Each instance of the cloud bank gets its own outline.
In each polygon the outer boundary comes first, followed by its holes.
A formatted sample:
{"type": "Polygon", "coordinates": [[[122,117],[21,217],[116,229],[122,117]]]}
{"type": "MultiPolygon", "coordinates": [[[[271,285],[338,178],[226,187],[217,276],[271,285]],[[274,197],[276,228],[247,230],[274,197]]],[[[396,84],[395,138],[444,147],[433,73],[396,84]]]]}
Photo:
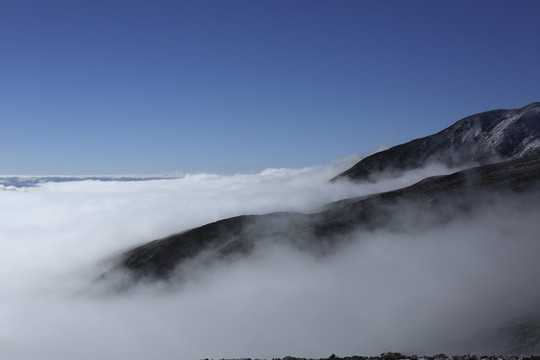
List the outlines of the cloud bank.
{"type": "Polygon", "coordinates": [[[0,191],[0,279],[2,286],[2,305],[0,309],[0,357],[7,359],[34,359],[38,358],[75,359],[117,358],[144,359],[251,357],[273,358],[287,355],[317,357],[330,355],[377,354],[387,350],[423,353],[464,351],[466,339],[485,329],[489,329],[534,308],[540,297],[536,282],[540,274],[540,267],[537,263],[540,210],[504,196],[468,216],[423,233],[359,232],[350,234],[351,242],[325,258],[273,242],[257,248],[253,255],[232,263],[218,263],[195,273],[192,279],[179,287],[143,286],[128,294],[113,296],[88,291],[93,281],[106,268],[109,257],[133,246],[218,219],[243,214],[260,214],[275,211],[315,211],[323,204],[349,197],[365,195],[409,185],[430,174],[448,173],[448,169],[434,166],[405,174],[400,178],[374,184],[331,183],[327,181],[350,164],[340,164],[302,169],[269,169],[260,173],[223,176],[208,174],[190,174],[174,179],[122,182],[93,180],[43,183],[35,187],[15,187],[13,191],[0,191]]]}

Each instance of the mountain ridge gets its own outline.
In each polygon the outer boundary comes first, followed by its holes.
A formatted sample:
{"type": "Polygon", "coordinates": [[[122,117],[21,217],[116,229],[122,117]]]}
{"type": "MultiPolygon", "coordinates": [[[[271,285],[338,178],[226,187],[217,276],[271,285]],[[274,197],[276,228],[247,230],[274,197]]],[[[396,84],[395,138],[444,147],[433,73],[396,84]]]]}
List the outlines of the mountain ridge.
{"type": "MultiPolygon", "coordinates": [[[[362,242],[376,231],[414,236],[428,233],[455,220],[475,221],[487,212],[503,208],[505,215],[515,210],[521,216],[531,210],[536,217],[540,195],[540,103],[534,103],[520,109],[488,111],[465,118],[436,134],[406,143],[368,157],[337,177],[360,181],[372,180],[378,176],[395,174],[436,161],[450,166],[485,163],[446,175],[427,177],[407,187],[360,197],[344,199],[327,204],[315,213],[277,212],[261,215],[243,215],[224,219],[142,244],[125,251],[115,259],[115,265],[99,277],[107,289],[115,293],[126,291],[141,283],[166,283],[166,288],[197,277],[197,271],[205,271],[218,264],[228,263],[252,254],[268,245],[286,245],[321,257],[334,254],[352,241],[362,242]]],[[[460,345],[479,353],[502,353],[527,354],[538,353],[540,346],[540,309],[537,305],[531,312],[513,320],[497,315],[500,326],[478,333],[460,345]]],[[[380,355],[386,360],[403,358],[398,352],[380,355]]],[[[495,217],[504,226],[512,225],[512,218],[495,217]]],[[[439,354],[437,358],[450,358],[439,354]]]]}
{"type": "Polygon", "coordinates": [[[349,169],[334,177],[331,181],[346,179],[354,181],[372,181],[377,178],[396,176],[408,170],[424,166],[432,162],[441,163],[450,167],[469,165],[474,166],[517,158],[540,153],[540,102],[535,102],[518,109],[502,109],[488,111],[465,117],[447,128],[437,133],[410,141],[373,154],[361,160],[349,169]]]}
{"type": "Polygon", "coordinates": [[[167,280],[179,274],[175,272],[179,265],[203,254],[206,262],[249,254],[258,242],[268,238],[281,239],[300,248],[309,249],[323,253],[331,250],[335,239],[356,229],[405,231],[409,228],[420,229],[447,222],[461,212],[469,211],[475,205],[469,203],[471,194],[508,191],[518,193],[533,191],[540,186],[540,154],[529,157],[467,169],[447,175],[428,177],[408,187],[362,197],[342,200],[328,205],[322,211],[310,214],[290,212],[278,212],[262,215],[242,215],[217,221],[141,245],[125,252],[117,265],[112,271],[126,270],[136,282],[140,279],[167,280]],[[418,215],[405,227],[394,215],[394,206],[405,203],[417,206],[419,210],[418,215]],[[432,223],[426,223],[424,217],[428,213],[432,223]]]}

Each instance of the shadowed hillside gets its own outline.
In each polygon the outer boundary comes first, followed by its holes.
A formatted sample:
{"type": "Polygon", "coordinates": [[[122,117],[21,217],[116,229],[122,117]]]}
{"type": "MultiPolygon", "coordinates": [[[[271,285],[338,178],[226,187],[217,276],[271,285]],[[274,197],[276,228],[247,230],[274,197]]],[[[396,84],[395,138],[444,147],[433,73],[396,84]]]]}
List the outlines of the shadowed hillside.
{"type": "MultiPolygon", "coordinates": [[[[113,271],[126,270],[135,279],[167,279],[174,275],[177,280],[190,274],[174,271],[179,266],[198,257],[203,262],[209,263],[217,259],[232,258],[250,253],[256,244],[266,241],[282,241],[300,248],[323,254],[332,250],[335,241],[354,230],[362,229],[369,230],[383,229],[396,232],[419,231],[445,223],[462,213],[473,210],[476,205],[471,199],[482,199],[489,202],[491,192],[510,191],[520,193],[534,190],[540,183],[540,155],[468,169],[450,175],[431,177],[405,188],[356,199],[348,199],[329,204],[320,212],[309,214],[283,212],[264,215],[250,215],[228,218],[142,245],[126,252],[113,271]],[[397,216],[396,212],[405,207],[413,207],[414,211],[407,212],[406,222],[402,215],[397,216]]],[[[531,202],[536,203],[535,197],[527,197],[531,202]]]]}
{"type": "Polygon", "coordinates": [[[494,110],[466,117],[444,130],[436,134],[411,141],[371,155],[361,160],[351,168],[332,180],[345,178],[356,181],[368,181],[381,177],[396,176],[404,171],[424,166],[432,162],[442,163],[450,167],[454,167],[473,164],[483,164],[518,158],[540,153],[540,103],[536,102],[520,109],[506,110],[494,110]]]}

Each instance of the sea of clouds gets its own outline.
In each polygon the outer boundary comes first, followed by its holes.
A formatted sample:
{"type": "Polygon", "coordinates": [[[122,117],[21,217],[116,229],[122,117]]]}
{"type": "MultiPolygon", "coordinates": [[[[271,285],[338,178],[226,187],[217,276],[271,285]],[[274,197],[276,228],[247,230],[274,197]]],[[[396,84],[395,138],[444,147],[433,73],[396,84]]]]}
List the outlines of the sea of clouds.
{"type": "Polygon", "coordinates": [[[533,308],[540,298],[537,283],[540,273],[537,259],[540,209],[504,198],[472,216],[417,234],[399,234],[380,231],[348,235],[360,239],[324,258],[280,244],[258,248],[253,255],[228,264],[217,264],[193,277],[182,286],[166,291],[142,284],[138,290],[123,294],[92,292],[96,280],[122,251],[143,243],[227,217],[244,214],[261,214],[277,211],[314,212],[328,202],[405,187],[429,175],[449,173],[445,167],[433,166],[407,173],[398,178],[367,184],[355,184],[344,181],[331,183],[327,180],[349,167],[355,159],[303,169],[269,169],[258,173],[229,175],[187,174],[168,179],[82,179],[35,181],[28,186],[4,185],[0,191],[0,359],[178,359],[304,356],[313,357],[378,354],[385,351],[433,353],[464,350],[460,346],[478,331],[492,328],[533,308]]]}

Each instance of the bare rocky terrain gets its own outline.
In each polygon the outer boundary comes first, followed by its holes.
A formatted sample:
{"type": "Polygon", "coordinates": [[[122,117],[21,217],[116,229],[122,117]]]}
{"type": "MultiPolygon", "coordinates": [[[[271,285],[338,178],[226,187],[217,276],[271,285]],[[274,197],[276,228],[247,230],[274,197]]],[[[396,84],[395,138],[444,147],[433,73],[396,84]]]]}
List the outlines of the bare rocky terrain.
{"type": "MultiPolygon", "coordinates": [[[[161,280],[173,277],[177,280],[188,275],[185,271],[175,272],[183,262],[188,262],[201,255],[206,262],[248,254],[258,242],[279,239],[304,249],[322,253],[331,251],[337,239],[354,230],[361,229],[373,230],[382,229],[400,232],[425,230],[449,221],[458,215],[475,210],[475,203],[470,201],[471,196],[485,198],[488,202],[494,192],[536,193],[540,182],[540,155],[467,169],[450,175],[431,177],[405,188],[356,199],[347,199],[325,206],[325,210],[311,214],[282,212],[263,215],[247,215],[225,219],[145,244],[130,250],[123,254],[119,263],[113,270],[128,270],[134,279],[152,279],[161,280]],[[405,206],[413,206],[415,210],[405,223],[396,213],[405,206]]],[[[533,207],[539,197],[523,196],[524,201],[530,201],[533,207]]]]}
{"type": "Polygon", "coordinates": [[[396,176],[408,170],[424,166],[432,162],[444,164],[451,167],[467,165],[472,166],[519,158],[540,153],[540,103],[536,102],[520,109],[504,110],[495,110],[473,115],[465,118],[436,134],[414,140],[374,154],[363,159],[346,171],[337,176],[334,180],[345,178],[355,181],[372,181],[379,178],[396,176]]]}
{"type": "MultiPolygon", "coordinates": [[[[427,356],[407,355],[395,352],[390,352],[386,353],[383,353],[377,356],[350,356],[340,357],[333,354],[328,357],[315,359],[311,358],[304,358],[288,356],[281,358],[274,358],[271,360],[540,360],[540,355],[473,355],[469,354],[463,355],[452,355],[440,354],[427,356]]],[[[227,359],[230,360],[253,360],[249,358],[245,358],[243,359],[227,359]]]]}

